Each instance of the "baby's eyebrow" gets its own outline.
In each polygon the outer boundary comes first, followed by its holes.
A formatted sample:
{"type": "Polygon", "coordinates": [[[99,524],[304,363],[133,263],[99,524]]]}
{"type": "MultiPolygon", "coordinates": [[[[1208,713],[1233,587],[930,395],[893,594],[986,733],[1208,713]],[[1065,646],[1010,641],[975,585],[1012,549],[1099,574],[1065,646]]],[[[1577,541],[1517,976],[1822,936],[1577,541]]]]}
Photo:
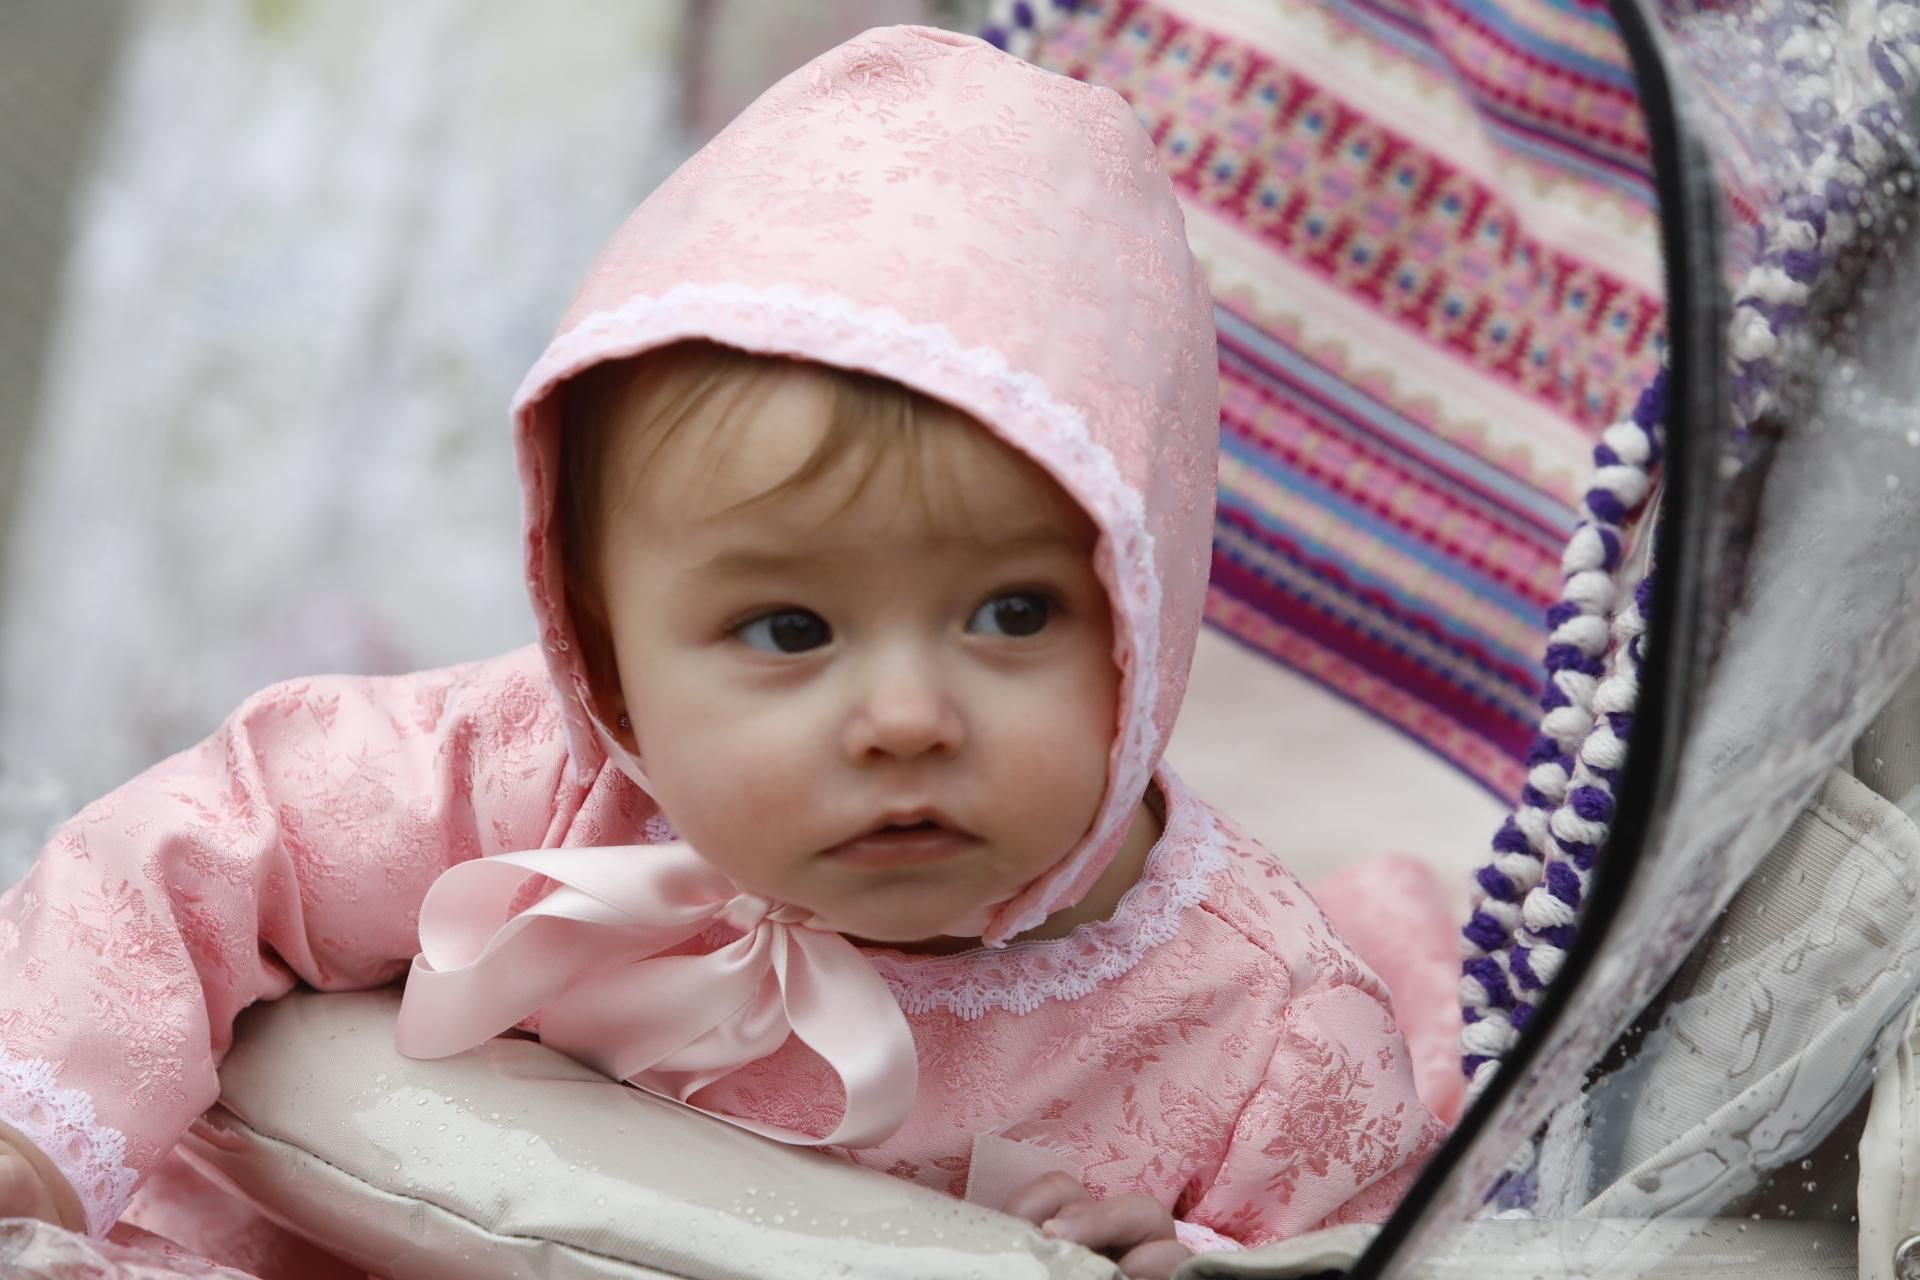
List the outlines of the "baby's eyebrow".
{"type": "Polygon", "coordinates": [[[975,539],[983,545],[999,550],[1038,549],[1056,546],[1079,547],[1084,540],[1083,535],[1075,530],[1052,524],[1017,529],[1005,534],[991,534],[975,539]]]}
{"type": "Polygon", "coordinates": [[[820,550],[790,551],[756,548],[731,548],[721,551],[696,566],[692,573],[702,577],[737,577],[764,576],[790,572],[833,559],[833,554],[820,550]]]}
{"type": "MultiPolygon", "coordinates": [[[[738,546],[722,549],[695,567],[692,573],[703,578],[774,576],[834,565],[863,549],[856,544],[798,548],[781,548],[761,546],[738,546]]],[[[1070,529],[1050,524],[1022,526],[1002,533],[992,532],[929,540],[930,547],[940,542],[971,545],[993,556],[1061,548],[1083,551],[1083,538],[1070,529]]]]}

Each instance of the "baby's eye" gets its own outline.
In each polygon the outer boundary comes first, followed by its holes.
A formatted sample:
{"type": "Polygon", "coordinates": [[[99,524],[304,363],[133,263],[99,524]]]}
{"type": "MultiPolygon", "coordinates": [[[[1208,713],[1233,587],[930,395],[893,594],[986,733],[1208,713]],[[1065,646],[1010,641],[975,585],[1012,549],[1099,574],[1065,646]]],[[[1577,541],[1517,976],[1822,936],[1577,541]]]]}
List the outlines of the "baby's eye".
{"type": "Polygon", "coordinates": [[[780,609],[752,619],[735,629],[734,635],[750,647],[767,652],[782,654],[798,654],[824,646],[832,639],[832,631],[828,623],[817,614],[805,609],[780,609]]]}
{"type": "Polygon", "coordinates": [[[1027,637],[1037,634],[1047,626],[1056,608],[1055,602],[1045,594],[1037,591],[1018,591],[997,596],[980,607],[968,622],[967,629],[970,633],[1016,637],[1027,637]]]}

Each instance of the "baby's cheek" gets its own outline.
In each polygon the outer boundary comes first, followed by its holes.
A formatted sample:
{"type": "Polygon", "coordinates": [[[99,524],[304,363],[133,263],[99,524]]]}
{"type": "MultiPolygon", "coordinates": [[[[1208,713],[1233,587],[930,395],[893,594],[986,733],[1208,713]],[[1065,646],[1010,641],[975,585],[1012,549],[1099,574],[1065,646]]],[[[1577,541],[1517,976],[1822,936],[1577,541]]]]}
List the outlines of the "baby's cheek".
{"type": "Polygon", "coordinates": [[[725,725],[710,725],[687,736],[674,756],[671,786],[662,785],[663,801],[683,835],[713,861],[735,872],[749,869],[757,853],[789,842],[796,817],[817,789],[807,753],[747,725],[734,732],[725,725]]]}
{"type": "Polygon", "coordinates": [[[1046,833],[1053,841],[1071,843],[1083,834],[1092,821],[1105,788],[1108,744],[1064,718],[1049,722],[1031,722],[1024,731],[1014,733],[997,753],[997,792],[1004,798],[1011,815],[1032,826],[1036,834],[1046,833]]]}

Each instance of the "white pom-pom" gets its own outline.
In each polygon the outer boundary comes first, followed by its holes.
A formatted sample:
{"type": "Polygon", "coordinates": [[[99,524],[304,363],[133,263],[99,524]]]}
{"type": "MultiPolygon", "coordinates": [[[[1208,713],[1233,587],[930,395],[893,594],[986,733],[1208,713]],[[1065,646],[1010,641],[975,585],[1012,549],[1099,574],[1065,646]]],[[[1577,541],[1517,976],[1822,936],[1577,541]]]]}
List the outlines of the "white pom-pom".
{"type": "Polygon", "coordinates": [[[1612,424],[1602,432],[1602,440],[1623,463],[1636,466],[1644,465],[1651,455],[1651,442],[1645,430],[1635,421],[1628,419],[1612,424]]]}
{"type": "Polygon", "coordinates": [[[1784,249],[1804,252],[1814,250],[1818,245],[1818,233],[1812,224],[1800,220],[1788,219],[1781,222],[1776,229],[1776,239],[1784,249]]]}
{"type": "Polygon", "coordinates": [[[1616,673],[1601,683],[1596,691],[1593,702],[1594,714],[1598,716],[1632,712],[1637,704],[1637,680],[1631,675],[1623,671],[1616,673]]]}
{"type": "Polygon", "coordinates": [[[1645,471],[1637,467],[1625,465],[1600,467],[1594,476],[1596,484],[1612,493],[1629,509],[1637,507],[1647,494],[1650,481],[1645,471]]]}
{"type": "Polygon", "coordinates": [[[1887,158],[1885,148],[1869,131],[1855,124],[1849,126],[1853,147],[1853,157],[1868,172],[1876,172],[1882,169],[1887,158]]]}
{"type": "Polygon", "coordinates": [[[1562,574],[1569,575],[1588,570],[1604,570],[1606,562],[1606,546],[1598,530],[1589,525],[1581,525],[1569,540],[1561,560],[1562,574]]]}
{"type": "Polygon", "coordinates": [[[1561,593],[1562,599],[1575,603],[1588,613],[1601,614],[1612,608],[1616,594],[1616,586],[1610,574],[1596,570],[1586,570],[1571,575],[1563,585],[1561,593]]]}
{"type": "Polygon", "coordinates": [[[1527,781],[1529,785],[1546,795],[1557,804],[1563,797],[1569,778],[1569,771],[1556,761],[1549,761],[1536,766],[1528,772],[1527,781]]]}
{"type": "Polygon", "coordinates": [[[1626,757],[1626,743],[1614,733],[1610,725],[1603,721],[1597,721],[1593,732],[1582,746],[1579,759],[1591,768],[1613,770],[1623,767],[1626,757]]]}
{"type": "Polygon", "coordinates": [[[1566,955],[1565,951],[1550,944],[1540,943],[1527,949],[1528,966],[1542,984],[1551,984],[1564,966],[1566,955]]]}
{"type": "Polygon", "coordinates": [[[1510,934],[1522,924],[1520,905],[1516,902],[1504,901],[1490,897],[1478,905],[1476,909],[1494,920],[1499,927],[1510,934]]]}
{"type": "Polygon", "coordinates": [[[1517,1041],[1518,1036],[1503,1014],[1492,1011],[1477,1021],[1463,1026],[1461,1034],[1461,1046],[1468,1054],[1494,1056],[1502,1054],[1517,1041]]]}
{"type": "Polygon", "coordinates": [[[1560,927],[1574,923],[1576,916],[1572,908],[1544,889],[1537,889],[1528,896],[1523,916],[1526,928],[1538,932],[1549,928],[1560,927]]]}
{"type": "Polygon", "coordinates": [[[1778,355],[1781,345],[1766,318],[1754,310],[1743,308],[1737,312],[1732,324],[1730,334],[1730,351],[1735,359],[1744,363],[1751,363],[1770,360],[1778,355]]]}
{"type": "Polygon", "coordinates": [[[1772,266],[1761,266],[1749,273],[1746,283],[1746,293],[1764,302],[1783,305],[1802,305],[1807,301],[1809,294],[1808,287],[1790,276],[1782,269],[1772,266]]]}
{"type": "Polygon", "coordinates": [[[1490,1058],[1477,1066],[1468,1082],[1466,1100],[1470,1103],[1478,1098],[1492,1082],[1498,1074],[1499,1060],[1490,1058]]]}
{"type": "Polygon", "coordinates": [[[1575,616],[1552,631],[1548,641],[1553,644],[1571,644],[1586,656],[1594,657],[1604,652],[1609,642],[1610,630],[1606,620],[1597,615],[1584,613],[1575,616]]]}
{"type": "Polygon", "coordinates": [[[1553,814],[1550,825],[1553,835],[1562,842],[1592,845],[1604,840],[1607,830],[1607,825],[1582,818],[1570,808],[1562,807],[1553,814]]]}
{"type": "MultiPolygon", "coordinates": [[[[1815,31],[1803,27],[1796,30],[1781,43],[1776,56],[1781,62],[1794,61],[1815,65],[1824,60],[1816,57],[1816,50],[1822,46],[1817,40],[1815,31]]],[[[1827,43],[1827,47],[1830,57],[1831,45],[1827,43]]]]}
{"type": "Polygon", "coordinates": [[[1526,854],[1500,854],[1489,865],[1513,882],[1519,892],[1524,893],[1538,883],[1543,871],[1543,864],[1539,859],[1526,854]]]}
{"type": "Polygon", "coordinates": [[[1580,707],[1559,707],[1544,716],[1541,722],[1542,731],[1556,741],[1565,752],[1572,753],[1592,728],[1593,716],[1580,707]]]}
{"type": "Polygon", "coordinates": [[[1549,812],[1543,809],[1527,806],[1520,806],[1513,815],[1517,826],[1537,854],[1543,851],[1548,837],[1549,812]]]}
{"type": "Polygon", "coordinates": [[[1589,706],[1598,681],[1596,677],[1574,669],[1564,669],[1551,673],[1552,682],[1574,706],[1589,706]]]}

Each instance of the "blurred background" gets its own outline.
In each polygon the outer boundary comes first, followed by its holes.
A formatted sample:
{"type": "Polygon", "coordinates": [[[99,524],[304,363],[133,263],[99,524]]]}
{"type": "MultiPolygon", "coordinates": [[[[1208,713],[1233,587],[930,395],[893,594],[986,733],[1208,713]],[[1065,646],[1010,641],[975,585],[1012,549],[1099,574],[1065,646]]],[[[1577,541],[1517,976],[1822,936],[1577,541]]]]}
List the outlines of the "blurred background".
{"type": "MultiPolygon", "coordinates": [[[[20,877],[54,823],[166,756],[199,740],[246,694],[284,677],[331,672],[392,673],[493,656],[534,639],[519,569],[519,507],[505,410],[593,254],[636,203],[765,87],[823,50],[873,25],[914,21],[977,33],[989,21],[990,0],[408,0],[62,0],[0,5],[0,887],[20,877]]],[[[1312,680],[1212,631],[1203,640],[1171,758],[1191,781],[1311,879],[1360,855],[1398,848],[1430,859],[1457,898],[1501,808],[1472,778],[1312,680]],[[1394,779],[1355,833],[1354,779],[1394,779]]]]}
{"type": "Polygon", "coordinates": [[[823,49],[874,24],[910,21],[977,30],[986,0],[695,0],[409,0],[251,0],[245,3],[63,1],[0,6],[0,885],[18,878],[52,821],[206,733],[246,693],[282,677],[328,671],[401,671],[494,655],[533,638],[518,568],[517,503],[505,409],[594,251],[637,201],[765,86],[823,49]]]}

